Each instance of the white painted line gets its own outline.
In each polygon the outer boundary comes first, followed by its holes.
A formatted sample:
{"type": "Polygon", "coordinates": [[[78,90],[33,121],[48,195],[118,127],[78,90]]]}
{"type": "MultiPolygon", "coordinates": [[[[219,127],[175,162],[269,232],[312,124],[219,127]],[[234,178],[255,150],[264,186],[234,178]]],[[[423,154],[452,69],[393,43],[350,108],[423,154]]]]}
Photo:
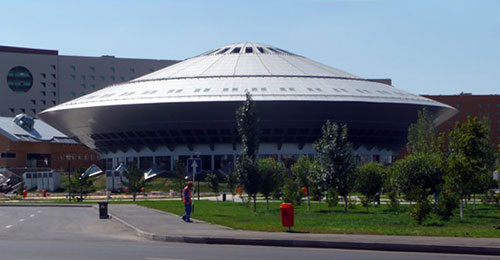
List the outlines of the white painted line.
{"type": "Polygon", "coordinates": [[[34,217],[36,215],[32,214],[31,213],[30,217],[34,217]]]}
{"type": "Polygon", "coordinates": [[[22,222],[26,219],[20,219],[19,222],[22,222]]]}
{"type": "Polygon", "coordinates": [[[37,213],[41,213],[40,209],[39,211],[38,209],[37,213]]]}
{"type": "Polygon", "coordinates": [[[185,259],[181,259],[167,258],[146,258],[144,259],[151,260],[187,260],[185,259]]]}
{"type": "Polygon", "coordinates": [[[8,229],[12,227],[12,225],[9,225],[5,226],[6,229],[8,229]]]}

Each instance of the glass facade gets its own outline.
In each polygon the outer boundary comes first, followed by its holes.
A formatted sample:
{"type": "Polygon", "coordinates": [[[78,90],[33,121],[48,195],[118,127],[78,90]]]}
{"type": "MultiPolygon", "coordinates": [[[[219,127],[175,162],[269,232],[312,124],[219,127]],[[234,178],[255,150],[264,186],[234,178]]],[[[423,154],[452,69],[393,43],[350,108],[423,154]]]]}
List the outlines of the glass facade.
{"type": "Polygon", "coordinates": [[[7,83],[10,89],[15,92],[20,93],[24,93],[28,91],[29,91],[33,84],[33,77],[30,71],[26,68],[21,66],[18,66],[13,68],[8,72],[7,77],[7,83]]]}

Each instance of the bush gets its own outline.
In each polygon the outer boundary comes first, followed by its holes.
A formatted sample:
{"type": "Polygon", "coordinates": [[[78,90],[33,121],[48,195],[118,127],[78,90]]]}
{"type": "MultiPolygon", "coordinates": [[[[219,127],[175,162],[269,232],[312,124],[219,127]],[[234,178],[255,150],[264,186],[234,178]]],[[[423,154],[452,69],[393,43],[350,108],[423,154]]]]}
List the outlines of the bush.
{"type": "Polygon", "coordinates": [[[439,199],[435,209],[435,213],[439,215],[441,220],[445,221],[449,221],[452,216],[453,216],[453,212],[458,206],[459,201],[459,197],[458,194],[449,192],[444,192],[446,193],[442,193],[439,199]]]}
{"type": "Polygon", "coordinates": [[[387,194],[389,199],[389,208],[395,211],[398,211],[400,208],[400,203],[398,198],[397,193],[396,191],[392,191],[387,194]]]}
{"type": "Polygon", "coordinates": [[[300,205],[301,201],[301,197],[299,195],[300,189],[299,191],[299,186],[292,178],[288,177],[286,177],[284,186],[283,187],[283,201],[287,203],[293,203],[297,205],[300,205]]]}
{"type": "Polygon", "coordinates": [[[327,202],[328,207],[334,207],[338,205],[339,201],[338,197],[338,193],[336,192],[334,188],[330,188],[328,191],[327,202]]]}
{"type": "Polygon", "coordinates": [[[484,198],[483,200],[483,204],[488,205],[492,204],[495,206],[500,206],[500,193],[496,194],[494,190],[490,190],[490,191],[486,193],[484,198]]]}
{"type": "Polygon", "coordinates": [[[427,198],[422,198],[417,201],[416,204],[411,207],[410,211],[410,215],[417,221],[419,225],[427,218],[430,213],[432,209],[432,208],[431,204],[427,198]]]}

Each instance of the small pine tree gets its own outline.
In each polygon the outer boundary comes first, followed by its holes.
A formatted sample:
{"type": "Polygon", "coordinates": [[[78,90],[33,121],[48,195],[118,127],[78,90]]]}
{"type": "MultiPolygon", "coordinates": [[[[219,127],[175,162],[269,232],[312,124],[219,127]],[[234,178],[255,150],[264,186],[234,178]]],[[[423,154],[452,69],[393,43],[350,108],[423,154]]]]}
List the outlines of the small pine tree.
{"type": "Polygon", "coordinates": [[[133,196],[133,200],[135,203],[137,194],[141,189],[143,187],[145,182],[144,179],[143,174],[135,165],[130,165],[124,173],[123,173],[126,179],[122,180],[123,184],[127,187],[128,187],[133,196]]]}

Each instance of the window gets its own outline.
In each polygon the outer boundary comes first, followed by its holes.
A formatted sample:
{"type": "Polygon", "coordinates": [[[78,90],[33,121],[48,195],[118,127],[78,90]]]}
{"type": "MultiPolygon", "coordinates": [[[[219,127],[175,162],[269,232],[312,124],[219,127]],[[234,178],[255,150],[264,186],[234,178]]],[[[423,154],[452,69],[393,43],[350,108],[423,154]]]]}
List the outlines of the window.
{"type": "Polygon", "coordinates": [[[206,88],[202,91],[205,92],[209,92],[210,90],[210,88],[206,88]]]}
{"type": "Polygon", "coordinates": [[[110,67],[111,71],[114,73],[115,72],[115,68],[114,67],[110,67]]]}
{"type": "Polygon", "coordinates": [[[130,71],[133,73],[135,73],[135,68],[130,68],[130,71]]]}
{"type": "Polygon", "coordinates": [[[86,84],[84,83],[82,83],[81,86],[85,89],[86,88],[86,84]]]}
{"type": "Polygon", "coordinates": [[[56,100],[51,100],[52,104],[55,105],[57,104],[56,100]]]}
{"type": "Polygon", "coordinates": [[[482,108],[482,104],[478,103],[480,104],[477,104],[479,108],[482,108]]]}
{"type": "Polygon", "coordinates": [[[95,67],[91,66],[89,67],[92,72],[95,72],[95,67]]]}
{"type": "Polygon", "coordinates": [[[265,53],[264,48],[262,47],[257,47],[257,48],[260,52],[261,53],[265,53]]]}
{"type": "Polygon", "coordinates": [[[226,52],[226,51],[230,49],[231,48],[225,48],[220,51],[215,54],[222,54],[226,52]]]}
{"type": "Polygon", "coordinates": [[[336,92],[340,92],[338,89],[334,88],[331,88],[336,92]]]}
{"type": "Polygon", "coordinates": [[[194,92],[196,93],[201,91],[201,89],[195,89],[194,92]]]}
{"type": "Polygon", "coordinates": [[[306,89],[312,92],[313,92],[315,91],[311,88],[308,88],[306,89]]]}
{"type": "Polygon", "coordinates": [[[8,152],[2,152],[1,154],[1,158],[11,159],[15,159],[16,157],[16,153],[8,152]]]}
{"type": "Polygon", "coordinates": [[[179,93],[183,90],[181,89],[179,89],[175,91],[175,93],[179,93]]]}
{"type": "Polygon", "coordinates": [[[96,85],[95,87],[95,84],[90,84],[91,88],[95,89],[96,85]]]}
{"type": "Polygon", "coordinates": [[[11,90],[17,93],[26,93],[32,87],[33,81],[33,77],[30,71],[26,68],[21,66],[17,66],[9,70],[8,74],[7,75],[7,84],[11,90]]]}
{"type": "Polygon", "coordinates": [[[70,66],[71,70],[75,71],[76,69],[77,68],[73,65],[70,66]]]}
{"type": "Polygon", "coordinates": [[[167,93],[171,93],[175,91],[175,89],[172,89],[167,92],[167,93]]]}
{"type": "Polygon", "coordinates": [[[267,88],[261,88],[261,91],[267,91],[267,88]]]}
{"type": "Polygon", "coordinates": [[[348,91],[347,90],[342,88],[341,91],[346,92],[347,94],[348,91]]]}
{"type": "Polygon", "coordinates": [[[253,53],[253,48],[251,47],[246,47],[245,49],[245,53],[253,53]]]}
{"type": "Polygon", "coordinates": [[[43,78],[45,79],[46,78],[46,74],[44,73],[40,73],[43,78]]]}
{"type": "Polygon", "coordinates": [[[31,100],[32,104],[35,105],[36,105],[36,100],[31,100]]]}
{"type": "Polygon", "coordinates": [[[257,92],[258,90],[258,88],[252,88],[252,91],[257,92]]]}
{"type": "Polygon", "coordinates": [[[53,85],[51,86],[55,88],[56,87],[56,83],[54,82],[50,84],[53,85]]]}
{"type": "Polygon", "coordinates": [[[238,47],[234,48],[231,52],[231,54],[235,54],[240,52],[241,48],[242,47],[238,47]]]}
{"type": "Polygon", "coordinates": [[[82,80],[86,80],[86,75],[81,75],[82,80]]]}
{"type": "Polygon", "coordinates": [[[51,74],[51,76],[54,78],[52,79],[56,79],[56,74],[51,74]]]}
{"type": "Polygon", "coordinates": [[[293,88],[288,88],[289,91],[295,91],[295,89],[293,88]]]}
{"type": "Polygon", "coordinates": [[[281,91],[286,91],[286,88],[280,88],[281,91]]]}
{"type": "Polygon", "coordinates": [[[42,86],[45,88],[46,87],[46,83],[45,82],[41,82],[42,86]]]}
{"type": "Polygon", "coordinates": [[[46,96],[46,91],[41,91],[41,94],[44,96],[46,96]]]}
{"type": "Polygon", "coordinates": [[[315,88],[317,91],[322,92],[322,89],[318,88],[315,88]]]}
{"type": "Polygon", "coordinates": [[[238,88],[232,88],[233,93],[234,92],[238,91],[238,88]]]}
{"type": "Polygon", "coordinates": [[[223,92],[228,92],[229,90],[229,88],[225,88],[224,87],[223,92]]]}

